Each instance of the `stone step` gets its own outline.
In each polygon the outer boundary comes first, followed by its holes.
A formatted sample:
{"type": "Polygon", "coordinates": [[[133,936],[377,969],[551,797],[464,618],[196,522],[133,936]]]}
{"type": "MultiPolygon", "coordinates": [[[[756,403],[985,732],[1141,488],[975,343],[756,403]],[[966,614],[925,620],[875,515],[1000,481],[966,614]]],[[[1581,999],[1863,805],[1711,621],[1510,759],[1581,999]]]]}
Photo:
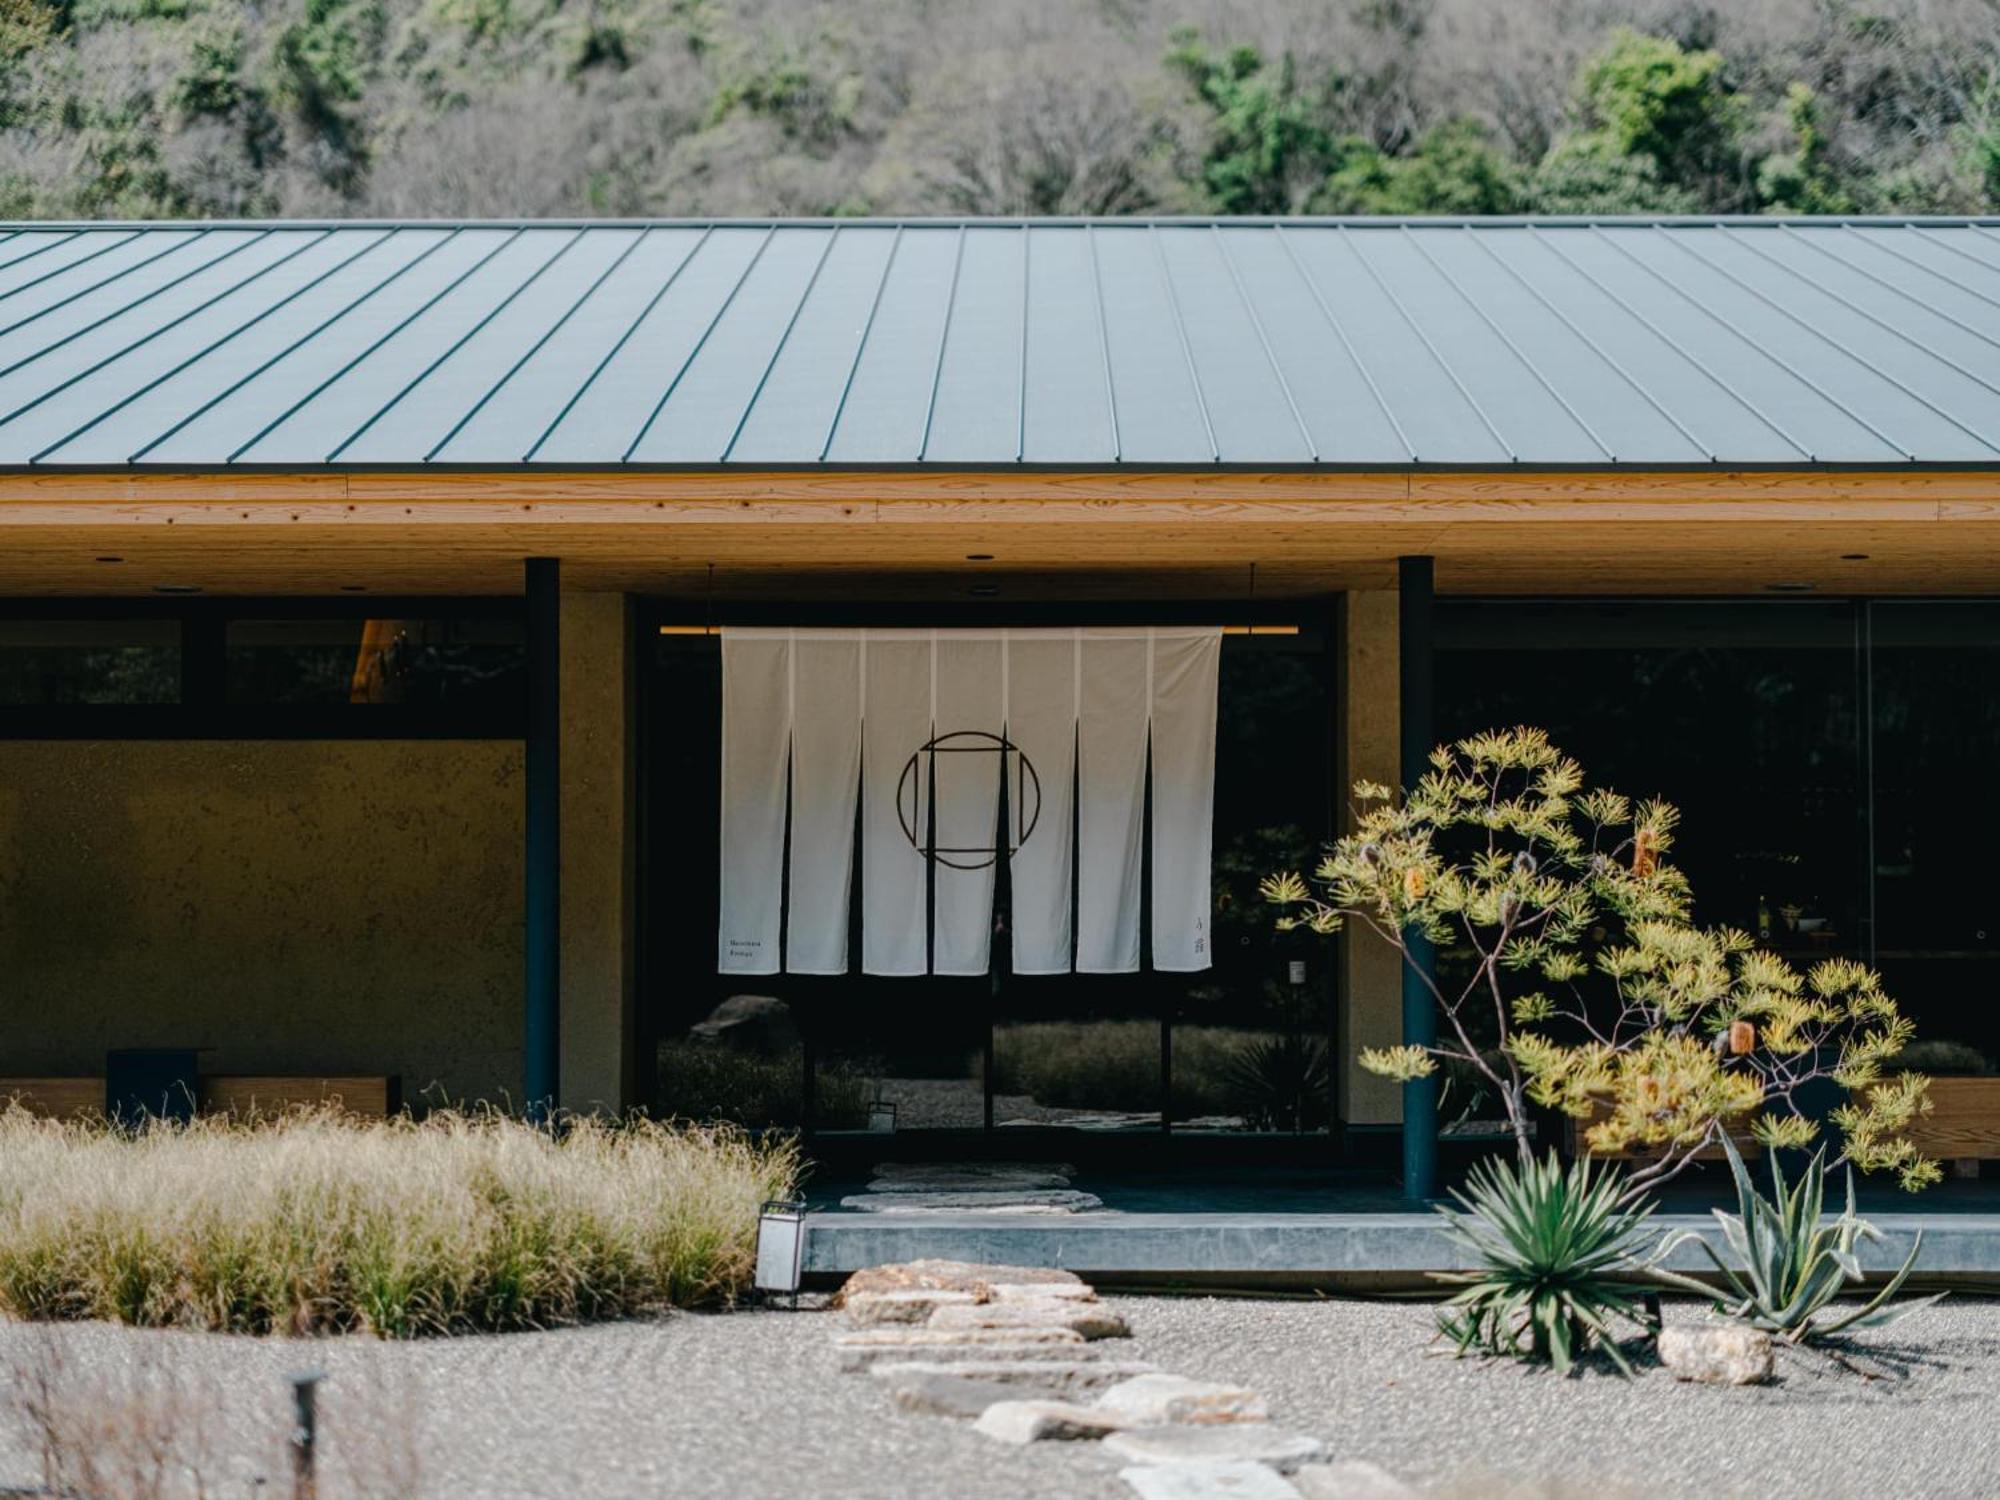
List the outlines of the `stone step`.
{"type": "Polygon", "coordinates": [[[1067,1178],[1075,1175],[1076,1169],[1072,1164],[1017,1161],[947,1161],[943,1162],[884,1162],[875,1164],[871,1170],[877,1178],[899,1178],[941,1172],[1011,1175],[1051,1174],[1067,1178]]]}
{"type": "Polygon", "coordinates": [[[870,1194],[915,1194],[929,1192],[1025,1192],[1068,1189],[1072,1180],[1065,1175],[1049,1173],[990,1174],[968,1173],[934,1173],[874,1178],[866,1186],[870,1194]]]}
{"type": "Polygon", "coordinates": [[[922,1288],[849,1293],[842,1302],[848,1322],[855,1327],[926,1324],[941,1308],[953,1305],[973,1306],[980,1301],[980,1293],[968,1290],[922,1288]]]}
{"type": "Polygon", "coordinates": [[[1120,1471],[1120,1475],[1141,1500],[1300,1500],[1301,1492],[1292,1483],[1263,1463],[1237,1460],[1138,1466],[1120,1471]]]}
{"type": "Polygon", "coordinates": [[[1286,1471],[1324,1456],[1324,1445],[1317,1439],[1266,1423],[1242,1423],[1225,1425],[1147,1427],[1118,1432],[1105,1439],[1106,1450],[1129,1461],[1144,1464],[1178,1464],[1201,1461],[1248,1461],[1264,1463],[1286,1471]]]}
{"type": "Polygon", "coordinates": [[[1014,1356],[941,1360],[934,1358],[874,1363],[867,1372],[874,1378],[892,1382],[946,1376],[1013,1384],[1023,1384],[1066,1391],[1098,1390],[1138,1375],[1157,1372],[1158,1366],[1139,1361],[1103,1361],[1075,1358],[1041,1358],[1038,1351],[1025,1357],[1014,1356]]]}
{"type": "Polygon", "coordinates": [[[925,1350],[929,1348],[985,1348],[994,1344],[1050,1344],[1078,1351],[1085,1338],[1073,1328],[927,1328],[921,1324],[889,1324],[880,1328],[857,1328],[834,1336],[834,1348],[901,1348],[905,1350],[925,1350]]]}
{"type": "Polygon", "coordinates": [[[1020,1400],[1025,1392],[1044,1391],[1052,1395],[1061,1388],[1055,1385],[1039,1387],[1027,1382],[1003,1382],[946,1375],[933,1375],[893,1382],[890,1388],[890,1398],[899,1409],[914,1413],[975,1420],[996,1402],[1020,1400]]]}
{"type": "Polygon", "coordinates": [[[851,1195],[840,1200],[842,1208],[862,1212],[937,1213],[988,1212],[995,1213],[1065,1214],[1100,1210],[1104,1204],[1097,1196],[1070,1188],[1011,1192],[968,1191],[948,1192],[918,1191],[851,1195]]]}
{"type": "Polygon", "coordinates": [[[999,1294],[1002,1286],[1060,1284],[1086,1289],[1085,1284],[1074,1273],[1049,1267],[972,1263],[954,1260],[930,1258],[901,1263],[878,1265],[852,1272],[839,1293],[843,1300],[866,1293],[921,1290],[970,1292],[982,1301],[999,1294]]]}
{"type": "Polygon", "coordinates": [[[1099,1303],[1054,1299],[1046,1301],[1023,1300],[939,1306],[925,1325],[938,1330],[994,1330],[1066,1328],[1089,1340],[1130,1337],[1130,1329],[1124,1317],[1099,1303]]]}
{"type": "Polygon", "coordinates": [[[1041,1399],[1003,1401],[990,1406],[974,1423],[974,1430],[995,1440],[1020,1445],[1041,1441],[1088,1441],[1098,1439],[1131,1425],[1125,1418],[1094,1406],[1083,1406],[1063,1401],[1041,1399]]]}
{"type": "Polygon", "coordinates": [[[853,1373],[910,1363],[945,1366],[1002,1361],[1010,1363],[1044,1362],[1053,1363],[1080,1363],[1097,1359],[1087,1345],[1064,1342],[966,1342],[936,1345],[835,1347],[838,1365],[843,1372],[853,1373]]]}
{"type": "Polygon", "coordinates": [[[1097,1400],[1100,1407],[1133,1419],[1135,1425],[1150,1426],[1184,1425],[1217,1425],[1244,1422],[1265,1423],[1270,1418],[1265,1400],[1257,1393],[1244,1387],[1189,1379],[1178,1374],[1144,1375],[1105,1390],[1097,1400]]]}

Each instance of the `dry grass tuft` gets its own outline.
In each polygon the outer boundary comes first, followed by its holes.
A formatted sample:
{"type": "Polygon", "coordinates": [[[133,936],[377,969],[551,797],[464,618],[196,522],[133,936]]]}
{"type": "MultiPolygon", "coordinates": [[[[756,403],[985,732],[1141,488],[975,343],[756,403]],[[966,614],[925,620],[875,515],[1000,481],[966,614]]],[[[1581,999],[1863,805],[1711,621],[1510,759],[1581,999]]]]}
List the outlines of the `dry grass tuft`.
{"type": "Polygon", "coordinates": [[[371,1332],[388,1338],[541,1328],[729,1301],[746,1287],[752,1269],[758,1204],[791,1188],[798,1167],[792,1146],[759,1144],[734,1130],[570,1119],[553,1135],[492,1112],[361,1122],[332,1110],[302,1111],[247,1125],[208,1120],[126,1136],[105,1125],[43,1120],[0,1107],[0,1313],[31,1320],[91,1319],[247,1333],[371,1332]]]}

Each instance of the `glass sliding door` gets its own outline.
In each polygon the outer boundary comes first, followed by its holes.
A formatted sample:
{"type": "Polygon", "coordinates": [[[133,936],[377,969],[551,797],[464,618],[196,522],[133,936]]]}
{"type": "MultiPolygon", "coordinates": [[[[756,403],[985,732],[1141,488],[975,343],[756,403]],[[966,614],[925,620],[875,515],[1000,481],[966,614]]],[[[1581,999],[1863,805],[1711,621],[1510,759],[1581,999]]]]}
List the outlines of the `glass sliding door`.
{"type": "Polygon", "coordinates": [[[1590,783],[1676,803],[1683,815],[1674,855],[1693,883],[1696,920],[1739,927],[1801,963],[1832,954],[1867,955],[1866,808],[1859,610],[1850,603],[1576,602],[1450,601],[1440,603],[1437,702],[1441,739],[1514,723],[1540,726],[1582,764],[1590,783]]]}
{"type": "Polygon", "coordinates": [[[1872,849],[1878,963],[1888,985],[1927,1042],[1959,1042],[1989,1062],[2000,1054],[2000,1010],[1992,1003],[2000,981],[2000,907],[1996,901],[1995,851],[2000,849],[2000,692],[2000,602],[1882,601],[1869,606],[1874,822],[1872,849]]]}

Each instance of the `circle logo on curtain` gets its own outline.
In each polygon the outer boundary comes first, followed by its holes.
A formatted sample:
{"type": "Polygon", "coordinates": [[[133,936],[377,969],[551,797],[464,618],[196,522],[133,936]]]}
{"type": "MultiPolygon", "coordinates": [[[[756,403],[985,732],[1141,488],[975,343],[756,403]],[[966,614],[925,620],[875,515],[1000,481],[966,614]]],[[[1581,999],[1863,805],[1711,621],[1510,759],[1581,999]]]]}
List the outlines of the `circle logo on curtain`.
{"type": "Polygon", "coordinates": [[[977,870],[993,864],[1001,851],[992,831],[998,826],[998,800],[1002,776],[1006,777],[1010,827],[1005,852],[1011,857],[1036,829],[1041,809],[1040,778],[1027,754],[1003,735],[971,730],[934,735],[910,756],[899,778],[896,802],[902,830],[914,849],[933,863],[954,869],[977,870]],[[934,801],[927,791],[936,788],[934,801]]]}

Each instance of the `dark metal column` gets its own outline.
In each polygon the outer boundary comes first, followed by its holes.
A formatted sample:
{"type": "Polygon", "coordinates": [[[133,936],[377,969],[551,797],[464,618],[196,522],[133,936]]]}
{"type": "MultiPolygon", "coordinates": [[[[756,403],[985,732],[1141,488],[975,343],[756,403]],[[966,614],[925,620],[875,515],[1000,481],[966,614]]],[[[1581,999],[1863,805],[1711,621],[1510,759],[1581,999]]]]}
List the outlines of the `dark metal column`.
{"type": "Polygon", "coordinates": [[[526,737],[524,999],[524,1086],[526,1111],[530,1119],[547,1120],[559,1096],[560,1012],[560,946],[559,613],[560,563],[556,558],[528,558],[525,566],[528,718],[526,737]]]}
{"type": "MultiPolygon", "coordinates": [[[[1435,737],[1434,712],[1433,635],[1434,566],[1431,557],[1399,558],[1400,759],[1403,788],[1413,788],[1424,776],[1435,737]]],[[[1405,1197],[1422,1201],[1437,1196],[1438,1089],[1435,1076],[1408,1081],[1404,1086],[1402,1146],[1405,1197]]],[[[1427,979],[1434,971],[1430,942],[1412,933],[1408,937],[1411,961],[1402,972],[1402,1032],[1405,1045],[1431,1046],[1436,1042],[1437,1022],[1435,1002],[1427,979]]]]}

